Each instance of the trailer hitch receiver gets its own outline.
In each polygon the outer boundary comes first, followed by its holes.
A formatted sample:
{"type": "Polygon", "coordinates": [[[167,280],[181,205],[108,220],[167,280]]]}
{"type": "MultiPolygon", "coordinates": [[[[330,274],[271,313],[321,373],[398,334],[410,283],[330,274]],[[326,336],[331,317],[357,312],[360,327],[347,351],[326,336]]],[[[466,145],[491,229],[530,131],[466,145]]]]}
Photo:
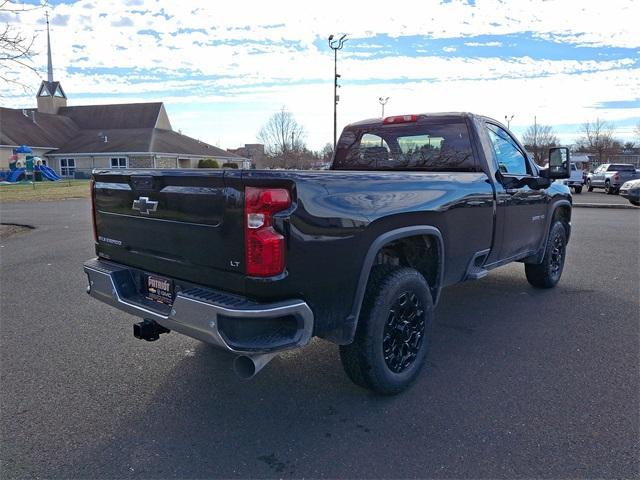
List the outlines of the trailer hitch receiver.
{"type": "Polygon", "coordinates": [[[148,341],[155,341],[159,339],[159,335],[164,333],[168,333],[171,331],[152,320],[146,319],[141,322],[137,323],[133,325],[133,331],[135,338],[148,341]]]}

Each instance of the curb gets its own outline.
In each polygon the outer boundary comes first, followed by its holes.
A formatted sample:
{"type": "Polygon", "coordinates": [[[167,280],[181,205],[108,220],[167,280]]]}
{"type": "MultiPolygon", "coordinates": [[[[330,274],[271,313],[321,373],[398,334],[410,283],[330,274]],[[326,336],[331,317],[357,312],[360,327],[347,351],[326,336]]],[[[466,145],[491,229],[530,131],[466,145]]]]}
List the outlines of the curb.
{"type": "Polygon", "coordinates": [[[637,207],[630,204],[611,204],[589,203],[573,203],[572,208],[594,208],[617,209],[636,209],[640,210],[640,207],[637,207]]]}

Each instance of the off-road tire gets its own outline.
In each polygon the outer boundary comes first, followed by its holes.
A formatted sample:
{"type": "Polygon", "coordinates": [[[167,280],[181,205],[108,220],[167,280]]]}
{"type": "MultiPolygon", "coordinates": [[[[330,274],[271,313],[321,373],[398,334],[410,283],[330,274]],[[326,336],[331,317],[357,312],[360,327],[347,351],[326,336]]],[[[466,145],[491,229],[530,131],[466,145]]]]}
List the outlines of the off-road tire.
{"type": "Polygon", "coordinates": [[[557,221],[552,224],[546,245],[544,258],[540,264],[525,264],[525,272],[528,282],[533,286],[537,288],[552,288],[556,286],[561,277],[566,256],[567,234],[563,222],[557,221]],[[558,253],[560,256],[558,265],[558,259],[558,253]]]}
{"type": "Polygon", "coordinates": [[[387,395],[397,394],[408,388],[416,379],[424,365],[428,353],[434,314],[433,302],[428,283],[420,273],[414,269],[405,267],[390,267],[380,266],[373,269],[369,279],[354,340],[350,345],[340,346],[340,358],[347,376],[356,384],[380,394],[387,395]],[[414,301],[419,305],[418,310],[423,312],[423,317],[413,316],[424,320],[424,331],[421,337],[414,332],[412,338],[421,338],[413,359],[404,369],[398,372],[393,371],[389,363],[392,359],[385,359],[384,340],[388,341],[389,325],[393,324],[398,308],[393,308],[404,294],[415,295],[414,301]]]}

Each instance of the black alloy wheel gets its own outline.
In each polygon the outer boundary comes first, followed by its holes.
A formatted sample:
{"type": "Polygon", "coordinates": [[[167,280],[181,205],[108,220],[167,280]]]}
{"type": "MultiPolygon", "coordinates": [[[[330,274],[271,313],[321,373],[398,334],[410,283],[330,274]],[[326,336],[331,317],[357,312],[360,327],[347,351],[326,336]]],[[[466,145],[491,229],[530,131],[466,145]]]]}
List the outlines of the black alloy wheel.
{"type": "Polygon", "coordinates": [[[567,231],[564,225],[561,221],[557,221],[552,224],[546,244],[544,257],[540,263],[525,263],[525,272],[528,282],[533,286],[539,288],[553,288],[560,280],[563,270],[566,257],[567,237],[567,231]]]}
{"type": "Polygon", "coordinates": [[[556,231],[552,240],[549,265],[551,277],[556,281],[559,280],[564,263],[566,248],[566,244],[564,232],[556,231]]]}
{"type": "Polygon", "coordinates": [[[385,362],[392,372],[399,373],[404,371],[413,364],[421,348],[425,333],[425,311],[419,299],[415,293],[405,291],[400,294],[389,311],[389,315],[384,328],[383,339],[383,350],[385,362]]]}
{"type": "Polygon", "coordinates": [[[433,300],[429,285],[423,275],[414,269],[407,267],[394,267],[382,265],[374,267],[369,279],[354,339],[351,344],[340,346],[340,357],[347,376],[356,384],[382,395],[395,395],[407,389],[417,378],[425,364],[430,344],[434,313],[433,300]]]}

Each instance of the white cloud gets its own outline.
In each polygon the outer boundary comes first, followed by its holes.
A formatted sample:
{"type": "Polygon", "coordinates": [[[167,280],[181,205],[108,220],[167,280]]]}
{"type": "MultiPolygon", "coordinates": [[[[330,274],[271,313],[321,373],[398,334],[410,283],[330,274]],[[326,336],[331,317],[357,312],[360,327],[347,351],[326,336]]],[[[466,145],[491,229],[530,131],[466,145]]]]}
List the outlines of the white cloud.
{"type": "Polygon", "coordinates": [[[487,42],[465,42],[464,45],[472,47],[498,47],[502,46],[502,42],[496,41],[491,41],[487,42]]]}
{"type": "MultiPolygon", "coordinates": [[[[380,54],[390,47],[379,41],[378,34],[394,38],[416,34],[432,38],[459,38],[490,34],[494,36],[529,32],[535,36],[559,43],[569,41],[591,46],[640,48],[636,19],[640,18],[640,2],[629,0],[575,3],[559,0],[508,3],[508,8],[498,0],[476,0],[476,7],[459,0],[444,5],[436,1],[404,0],[401,10],[373,8],[370,2],[330,0],[313,5],[293,0],[264,2],[240,0],[225,4],[190,1],[122,0],[80,1],[73,4],[51,5],[52,18],[67,18],[66,26],[52,25],[55,77],[63,82],[71,104],[161,100],[166,102],[175,127],[195,136],[230,147],[254,140],[254,135],[271,112],[286,104],[307,128],[309,145],[318,148],[332,137],[332,82],[333,56],[326,46],[327,34],[346,32],[367,52],[349,52],[349,41],[340,55],[341,82],[340,123],[378,115],[378,96],[392,96],[385,110],[390,114],[416,111],[469,110],[502,118],[506,113],[515,114],[514,125],[529,123],[534,114],[545,123],[579,123],[596,115],[613,120],[640,115],[638,109],[594,109],[596,103],[630,99],[640,84],[640,69],[632,68],[634,59],[540,60],[526,56],[515,58],[483,58],[439,57],[417,48],[416,56],[380,54]],[[157,34],[141,35],[139,30],[149,30],[157,34]]],[[[46,66],[42,12],[37,11],[20,14],[21,29],[37,32],[40,54],[33,59],[37,65],[46,66]]],[[[31,106],[34,100],[15,89],[2,102],[9,106],[31,106]]],[[[500,47],[501,41],[475,42],[472,38],[464,45],[500,47]]],[[[443,47],[451,53],[456,47],[443,47]]],[[[27,71],[23,78],[32,81],[27,71]]]]}

